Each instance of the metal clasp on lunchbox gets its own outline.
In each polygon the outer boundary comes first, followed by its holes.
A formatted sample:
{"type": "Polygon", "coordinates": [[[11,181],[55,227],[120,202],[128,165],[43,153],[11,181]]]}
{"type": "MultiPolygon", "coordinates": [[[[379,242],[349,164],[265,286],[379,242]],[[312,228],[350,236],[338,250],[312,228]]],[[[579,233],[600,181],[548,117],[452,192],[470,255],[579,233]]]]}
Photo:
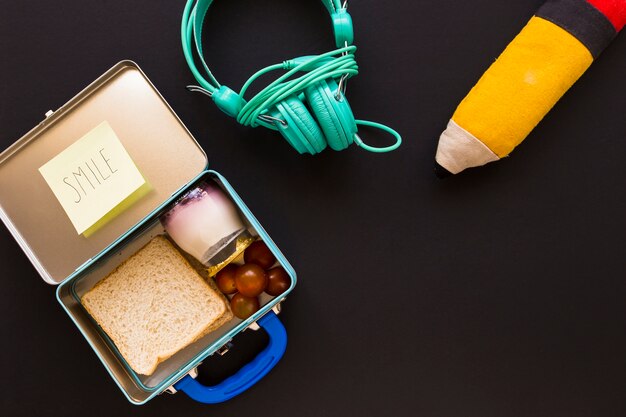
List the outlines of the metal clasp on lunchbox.
{"type": "MultiPolygon", "coordinates": [[[[198,369],[199,368],[195,367],[187,374],[181,378],[181,379],[186,377],[187,375],[194,379],[197,378],[198,374],[198,369]]],[[[166,393],[171,394],[175,394],[179,391],[174,387],[174,384],[167,388],[162,392],[166,393]]],[[[198,366],[201,364],[200,362],[198,366]]]]}
{"type": "MultiPolygon", "coordinates": [[[[280,313],[282,308],[281,305],[285,298],[284,298],[274,306],[272,307],[272,311],[277,315],[280,313]]],[[[260,327],[256,321],[250,324],[246,329],[250,329],[251,330],[256,331],[260,329],[260,327]]]]}

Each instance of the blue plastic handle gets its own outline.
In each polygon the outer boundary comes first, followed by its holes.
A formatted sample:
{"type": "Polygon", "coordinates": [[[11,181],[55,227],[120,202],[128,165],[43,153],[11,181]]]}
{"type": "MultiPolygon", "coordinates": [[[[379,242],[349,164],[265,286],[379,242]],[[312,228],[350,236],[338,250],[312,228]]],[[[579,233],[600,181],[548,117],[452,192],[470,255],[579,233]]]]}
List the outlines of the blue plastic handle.
{"type": "Polygon", "coordinates": [[[274,312],[270,311],[256,322],[269,334],[269,345],[254,358],[251,362],[240,369],[237,373],[214,386],[205,386],[188,375],[174,385],[176,390],[185,392],[191,398],[196,401],[207,404],[214,404],[226,401],[242,393],[251,387],[264,377],[281,359],[285,351],[287,343],[287,335],[284,327],[274,312]]]}

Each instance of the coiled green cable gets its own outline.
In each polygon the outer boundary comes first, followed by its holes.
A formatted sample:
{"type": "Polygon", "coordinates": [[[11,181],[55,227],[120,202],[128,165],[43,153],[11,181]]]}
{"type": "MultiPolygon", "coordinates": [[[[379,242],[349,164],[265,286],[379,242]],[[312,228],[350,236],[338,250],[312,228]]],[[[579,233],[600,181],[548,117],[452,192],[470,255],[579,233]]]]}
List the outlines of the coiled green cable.
{"type": "Polygon", "coordinates": [[[275,70],[284,69],[288,71],[259,92],[247,102],[237,116],[237,121],[243,125],[255,127],[259,124],[258,117],[266,113],[278,103],[291,95],[298,95],[311,85],[325,79],[333,78],[337,79],[344,75],[351,77],[358,74],[358,66],[354,58],[355,46],[348,46],[314,57],[310,60],[299,64],[293,68],[289,69],[289,60],[283,63],[270,66],[259,71],[248,79],[238,94],[243,98],[248,88],[258,77],[275,70]],[[291,79],[289,79],[301,71],[307,71],[304,75],[291,79]],[[316,69],[308,70],[318,65],[316,69]],[[327,58],[335,58],[330,60],[327,58]]]}

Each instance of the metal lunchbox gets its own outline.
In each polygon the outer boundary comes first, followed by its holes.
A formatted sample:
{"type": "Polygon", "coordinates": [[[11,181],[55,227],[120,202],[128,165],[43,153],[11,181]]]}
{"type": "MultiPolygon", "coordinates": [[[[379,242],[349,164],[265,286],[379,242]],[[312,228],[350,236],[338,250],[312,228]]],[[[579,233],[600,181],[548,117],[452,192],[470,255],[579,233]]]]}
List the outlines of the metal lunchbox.
{"type": "Polygon", "coordinates": [[[219,403],[240,394],[264,377],[280,360],[286,348],[286,331],[277,316],[281,303],[294,287],[297,279],[294,270],[260,224],[225,178],[215,171],[209,170],[207,156],[188,130],[150,81],[134,62],[122,60],[59,109],[47,112],[45,119],[0,155],[0,217],[42,277],[48,284],[58,284],[56,295],[59,302],[84,336],[113,379],[131,403],[141,405],[164,392],[182,391],[195,400],[205,403],[219,403]],[[208,179],[216,183],[235,204],[251,236],[257,236],[265,242],[292,280],[288,289],[276,298],[263,293],[260,300],[261,308],[246,320],[234,318],[215,331],[199,339],[160,364],[151,376],[139,375],[130,368],[107,335],[81,305],[80,297],[110,271],[134,253],[154,236],[164,233],[159,218],[177,199],[200,182],[208,179]],[[150,191],[114,216],[92,234],[78,234],[38,169],[103,121],[107,121],[145,179],[150,185],[150,191]],[[196,380],[198,366],[206,357],[223,350],[236,335],[249,328],[266,330],[270,343],[249,363],[232,376],[215,386],[205,386],[196,380]]]}

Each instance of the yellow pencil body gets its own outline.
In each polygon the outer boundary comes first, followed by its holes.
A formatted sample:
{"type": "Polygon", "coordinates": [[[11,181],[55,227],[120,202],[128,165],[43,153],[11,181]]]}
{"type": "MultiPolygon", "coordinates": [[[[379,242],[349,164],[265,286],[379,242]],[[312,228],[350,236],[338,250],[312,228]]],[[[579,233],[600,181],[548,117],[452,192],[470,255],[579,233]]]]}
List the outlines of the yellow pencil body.
{"type": "Polygon", "coordinates": [[[606,17],[590,3],[584,0],[549,0],[534,16],[483,75],[457,108],[440,138],[436,157],[437,167],[446,174],[455,174],[467,168],[486,164],[509,155],[527,136],[564,94],[590,66],[595,58],[617,33],[616,29],[606,17]]]}

